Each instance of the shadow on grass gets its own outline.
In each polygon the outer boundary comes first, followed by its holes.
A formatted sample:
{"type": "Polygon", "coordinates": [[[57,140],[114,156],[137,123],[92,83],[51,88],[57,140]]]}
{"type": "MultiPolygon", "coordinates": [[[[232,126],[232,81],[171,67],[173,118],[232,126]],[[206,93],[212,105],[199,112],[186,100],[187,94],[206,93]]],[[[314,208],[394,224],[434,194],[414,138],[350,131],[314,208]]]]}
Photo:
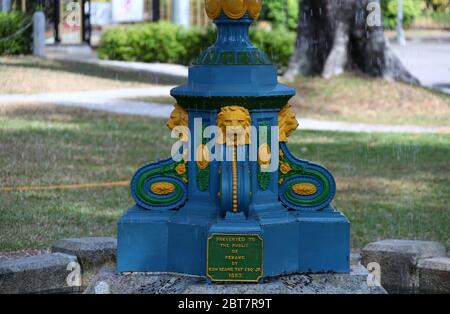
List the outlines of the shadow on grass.
{"type": "Polygon", "coordinates": [[[55,60],[47,61],[38,61],[31,62],[23,61],[5,64],[9,67],[20,67],[32,69],[41,69],[59,72],[67,72],[75,74],[80,74],[93,77],[128,82],[132,82],[152,84],[181,84],[185,83],[185,79],[178,78],[162,73],[155,74],[145,71],[131,70],[108,67],[95,64],[89,64],[82,62],[64,60],[55,60]]]}

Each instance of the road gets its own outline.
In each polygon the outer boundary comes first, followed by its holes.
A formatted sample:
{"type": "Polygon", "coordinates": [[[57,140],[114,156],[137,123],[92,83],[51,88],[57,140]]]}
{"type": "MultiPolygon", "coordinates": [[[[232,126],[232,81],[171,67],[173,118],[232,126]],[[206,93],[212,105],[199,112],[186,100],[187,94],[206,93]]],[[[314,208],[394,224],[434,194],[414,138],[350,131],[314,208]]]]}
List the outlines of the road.
{"type": "Polygon", "coordinates": [[[421,81],[422,85],[443,91],[450,94],[450,43],[423,43],[411,42],[404,46],[400,46],[396,44],[392,44],[392,47],[403,63],[410,72],[412,74],[421,81]]]}

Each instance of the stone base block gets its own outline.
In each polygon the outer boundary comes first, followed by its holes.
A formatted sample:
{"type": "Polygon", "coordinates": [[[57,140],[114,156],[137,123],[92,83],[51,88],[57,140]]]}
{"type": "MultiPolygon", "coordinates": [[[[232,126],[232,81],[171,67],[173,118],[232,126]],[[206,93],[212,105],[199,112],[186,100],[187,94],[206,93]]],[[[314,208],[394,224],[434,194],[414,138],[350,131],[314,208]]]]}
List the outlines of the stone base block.
{"type": "Polygon", "coordinates": [[[366,267],[368,263],[375,262],[380,265],[380,271],[381,283],[386,290],[391,293],[418,292],[419,280],[415,269],[419,260],[432,257],[445,256],[446,252],[445,247],[438,242],[431,241],[397,240],[389,239],[368,244],[362,251],[362,264],[366,267]]]}
{"type": "Polygon", "coordinates": [[[423,259],[418,262],[417,268],[419,280],[419,284],[420,292],[425,293],[450,293],[450,258],[446,257],[435,257],[437,258],[423,259]]]}
{"type": "Polygon", "coordinates": [[[104,267],[94,279],[84,293],[89,294],[205,294],[383,294],[387,292],[380,286],[368,286],[367,281],[368,272],[363,266],[352,266],[351,272],[347,274],[295,274],[265,278],[262,284],[208,284],[205,277],[165,273],[139,273],[117,274],[112,267],[104,267]]]}

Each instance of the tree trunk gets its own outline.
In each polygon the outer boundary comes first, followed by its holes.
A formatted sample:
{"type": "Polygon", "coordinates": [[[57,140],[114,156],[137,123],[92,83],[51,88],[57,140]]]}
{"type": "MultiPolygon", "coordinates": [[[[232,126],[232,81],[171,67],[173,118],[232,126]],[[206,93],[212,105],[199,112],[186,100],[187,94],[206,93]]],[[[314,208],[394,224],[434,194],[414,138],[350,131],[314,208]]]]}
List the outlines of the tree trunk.
{"type": "Polygon", "coordinates": [[[285,74],[286,79],[292,79],[298,75],[313,75],[320,74],[326,78],[341,74],[347,70],[356,70],[374,77],[382,77],[388,80],[396,80],[419,85],[419,81],[410,74],[393,52],[384,34],[383,21],[379,0],[301,0],[296,51],[291,59],[288,70],[285,74]]]}

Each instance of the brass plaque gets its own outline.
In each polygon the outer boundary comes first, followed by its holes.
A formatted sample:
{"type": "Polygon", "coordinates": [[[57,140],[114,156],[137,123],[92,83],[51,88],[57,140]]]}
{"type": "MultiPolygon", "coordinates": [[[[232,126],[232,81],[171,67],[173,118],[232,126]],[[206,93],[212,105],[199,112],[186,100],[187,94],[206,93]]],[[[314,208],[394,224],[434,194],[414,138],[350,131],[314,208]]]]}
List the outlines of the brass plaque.
{"type": "Polygon", "coordinates": [[[258,282],[263,276],[263,240],[259,234],[224,234],[214,233],[208,238],[207,249],[207,275],[213,282],[258,282]]]}

